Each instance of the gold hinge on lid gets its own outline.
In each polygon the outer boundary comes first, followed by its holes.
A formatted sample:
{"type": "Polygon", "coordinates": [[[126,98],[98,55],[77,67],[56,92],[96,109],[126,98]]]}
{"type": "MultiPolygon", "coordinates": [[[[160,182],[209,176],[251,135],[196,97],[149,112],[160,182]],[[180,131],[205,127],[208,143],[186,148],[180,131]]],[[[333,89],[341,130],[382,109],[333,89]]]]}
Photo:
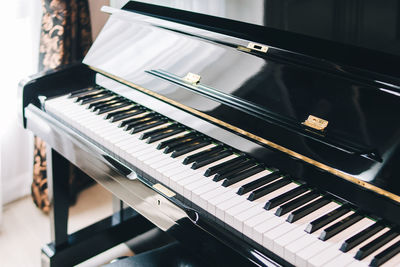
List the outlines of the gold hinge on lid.
{"type": "Polygon", "coordinates": [[[247,45],[247,48],[254,50],[255,50],[265,53],[267,52],[269,47],[265,45],[255,43],[251,42],[247,45]]]}
{"type": "Polygon", "coordinates": [[[305,120],[302,124],[311,128],[322,132],[325,131],[326,127],[327,127],[329,122],[325,120],[312,115],[309,115],[306,121],[305,120]]]}
{"type": "Polygon", "coordinates": [[[192,84],[198,84],[200,81],[201,77],[200,75],[189,72],[190,73],[187,73],[185,77],[182,79],[185,81],[192,84]]]}

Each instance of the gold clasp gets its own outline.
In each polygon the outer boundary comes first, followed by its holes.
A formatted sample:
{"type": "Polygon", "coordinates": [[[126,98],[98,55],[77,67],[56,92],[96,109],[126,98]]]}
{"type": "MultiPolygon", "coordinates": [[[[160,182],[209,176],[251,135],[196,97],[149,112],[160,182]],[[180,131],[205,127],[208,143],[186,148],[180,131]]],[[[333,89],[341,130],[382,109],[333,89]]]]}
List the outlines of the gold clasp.
{"type": "Polygon", "coordinates": [[[189,72],[190,73],[187,73],[185,77],[182,79],[185,81],[192,84],[198,84],[200,81],[201,77],[200,75],[189,72]]]}
{"type": "Polygon", "coordinates": [[[328,121],[325,120],[312,115],[309,115],[306,121],[305,120],[302,124],[311,128],[322,132],[325,131],[325,130],[328,125],[328,121]]]}

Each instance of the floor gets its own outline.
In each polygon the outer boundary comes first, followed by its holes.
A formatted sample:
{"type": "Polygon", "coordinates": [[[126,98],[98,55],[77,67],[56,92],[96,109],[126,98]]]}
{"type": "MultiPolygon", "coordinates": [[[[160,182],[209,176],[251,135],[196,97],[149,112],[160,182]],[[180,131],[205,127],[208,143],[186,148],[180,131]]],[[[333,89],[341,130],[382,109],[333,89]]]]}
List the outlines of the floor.
{"type": "MultiPolygon", "coordinates": [[[[28,196],[8,204],[3,207],[3,220],[0,226],[0,266],[5,266],[10,267],[14,266],[35,267],[40,266],[40,249],[42,245],[50,241],[49,222],[48,216],[42,213],[33,203],[30,197],[28,196]]],[[[81,192],[75,205],[70,208],[69,232],[73,232],[105,217],[109,216],[112,212],[112,198],[110,193],[97,184],[81,192]]],[[[131,251],[125,244],[121,244],[77,266],[84,267],[99,266],[104,264],[117,257],[127,255],[134,255],[131,251]]]]}

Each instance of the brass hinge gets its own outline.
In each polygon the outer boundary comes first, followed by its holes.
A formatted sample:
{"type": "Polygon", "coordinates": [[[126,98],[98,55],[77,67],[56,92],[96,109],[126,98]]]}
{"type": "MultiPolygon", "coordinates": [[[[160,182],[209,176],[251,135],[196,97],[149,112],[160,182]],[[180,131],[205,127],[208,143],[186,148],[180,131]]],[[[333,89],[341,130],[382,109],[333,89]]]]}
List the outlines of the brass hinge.
{"type": "Polygon", "coordinates": [[[250,42],[247,47],[247,48],[261,52],[265,53],[267,52],[269,47],[265,45],[255,43],[251,42],[250,42]]]}
{"type": "Polygon", "coordinates": [[[306,121],[305,120],[302,124],[311,128],[322,132],[325,131],[325,130],[328,125],[328,121],[325,120],[312,115],[309,115],[306,121]]]}
{"type": "Polygon", "coordinates": [[[200,75],[189,72],[190,73],[187,73],[185,77],[182,79],[185,81],[192,84],[198,84],[200,81],[201,77],[200,75]]]}

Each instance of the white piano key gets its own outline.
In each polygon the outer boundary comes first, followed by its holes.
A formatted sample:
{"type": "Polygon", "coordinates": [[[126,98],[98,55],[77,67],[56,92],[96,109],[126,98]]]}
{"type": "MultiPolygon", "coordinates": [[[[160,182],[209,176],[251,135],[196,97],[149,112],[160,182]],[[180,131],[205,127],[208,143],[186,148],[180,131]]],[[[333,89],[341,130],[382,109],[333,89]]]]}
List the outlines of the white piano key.
{"type": "MultiPolygon", "coordinates": [[[[341,266],[345,266],[352,263],[353,262],[357,260],[354,257],[359,249],[381,235],[390,230],[390,229],[386,227],[380,231],[364,241],[359,244],[349,251],[345,253],[341,252],[338,256],[331,259],[323,265],[328,267],[341,266]]],[[[359,232],[362,230],[358,231],[359,232]]]]}
{"type": "Polygon", "coordinates": [[[370,219],[364,218],[327,240],[325,241],[319,241],[326,244],[327,248],[320,252],[316,255],[308,260],[308,266],[322,266],[330,260],[336,257],[342,253],[339,249],[342,243],[347,239],[352,236],[356,233],[363,230],[368,227],[375,222],[370,219]]]}

